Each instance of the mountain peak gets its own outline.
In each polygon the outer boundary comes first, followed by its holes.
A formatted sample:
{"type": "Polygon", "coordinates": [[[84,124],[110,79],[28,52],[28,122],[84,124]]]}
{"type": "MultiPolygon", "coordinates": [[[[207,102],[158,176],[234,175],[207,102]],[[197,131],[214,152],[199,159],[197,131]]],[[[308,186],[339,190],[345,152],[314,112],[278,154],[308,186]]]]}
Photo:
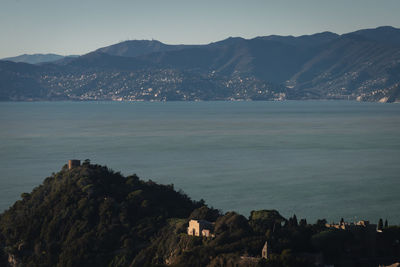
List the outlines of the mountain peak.
{"type": "Polygon", "coordinates": [[[351,33],[343,34],[346,36],[360,36],[368,40],[386,44],[389,45],[393,45],[397,46],[400,45],[400,29],[390,26],[380,26],[380,27],[368,29],[359,30],[351,33]]]}
{"type": "Polygon", "coordinates": [[[134,57],[146,55],[148,54],[162,52],[178,50],[190,46],[184,45],[168,45],[161,42],[157,40],[128,40],[116,44],[101,48],[96,50],[96,52],[100,52],[115,56],[134,57]]]}

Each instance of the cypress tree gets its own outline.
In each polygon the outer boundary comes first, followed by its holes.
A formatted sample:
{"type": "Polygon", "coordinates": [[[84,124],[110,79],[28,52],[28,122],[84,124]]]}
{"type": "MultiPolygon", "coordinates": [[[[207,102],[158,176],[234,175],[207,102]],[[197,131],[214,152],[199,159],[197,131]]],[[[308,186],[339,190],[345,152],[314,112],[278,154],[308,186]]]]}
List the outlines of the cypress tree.
{"type": "Polygon", "coordinates": [[[293,226],[297,227],[298,225],[298,223],[296,215],[294,213],[292,220],[293,218],[293,223],[292,221],[293,226]]]}
{"type": "Polygon", "coordinates": [[[383,229],[383,222],[382,218],[379,219],[378,228],[376,229],[381,230],[383,229]]]}

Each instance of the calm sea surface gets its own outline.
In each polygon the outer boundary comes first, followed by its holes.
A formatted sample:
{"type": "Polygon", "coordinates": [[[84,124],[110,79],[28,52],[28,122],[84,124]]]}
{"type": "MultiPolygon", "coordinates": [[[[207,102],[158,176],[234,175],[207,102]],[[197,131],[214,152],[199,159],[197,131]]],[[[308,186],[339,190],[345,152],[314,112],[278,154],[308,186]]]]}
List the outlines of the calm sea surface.
{"type": "Polygon", "coordinates": [[[208,204],[225,211],[234,210],[248,217],[251,210],[262,209],[277,209],[285,216],[305,217],[312,222],[319,218],[338,221],[342,217],[349,221],[367,219],[375,222],[381,217],[394,224],[400,224],[400,104],[386,104],[332,101],[289,101],[285,102],[178,102],[156,103],[84,102],[72,102],[0,103],[0,211],[7,209],[24,192],[29,192],[53,172],[57,172],[70,158],[89,159],[94,163],[103,164],[126,175],[137,173],[143,180],[151,179],[159,183],[174,184],[176,189],[181,189],[194,199],[205,199],[208,204]]]}

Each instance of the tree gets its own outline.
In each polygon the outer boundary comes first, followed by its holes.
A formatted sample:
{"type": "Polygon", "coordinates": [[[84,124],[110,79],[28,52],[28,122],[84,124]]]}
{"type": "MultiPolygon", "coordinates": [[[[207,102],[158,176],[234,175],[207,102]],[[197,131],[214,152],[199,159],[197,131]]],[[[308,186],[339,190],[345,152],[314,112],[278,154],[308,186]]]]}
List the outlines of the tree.
{"type": "Polygon", "coordinates": [[[296,215],[294,213],[293,217],[289,218],[289,226],[293,227],[297,227],[298,225],[298,223],[296,215]]]}
{"type": "Polygon", "coordinates": [[[381,230],[383,229],[383,222],[382,218],[380,218],[378,224],[378,228],[376,229],[381,230]]]}
{"type": "Polygon", "coordinates": [[[388,228],[388,220],[386,218],[385,221],[384,228],[388,228]]]}
{"type": "Polygon", "coordinates": [[[299,221],[299,225],[305,227],[303,226],[307,226],[307,220],[306,219],[302,219],[299,221]]]}

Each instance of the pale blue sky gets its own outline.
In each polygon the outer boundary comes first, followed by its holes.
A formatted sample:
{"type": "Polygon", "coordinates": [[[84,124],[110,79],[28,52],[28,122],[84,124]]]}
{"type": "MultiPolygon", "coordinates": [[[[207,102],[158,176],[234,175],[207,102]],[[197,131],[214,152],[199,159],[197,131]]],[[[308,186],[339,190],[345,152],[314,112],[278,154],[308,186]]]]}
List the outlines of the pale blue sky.
{"type": "Polygon", "coordinates": [[[27,53],[83,54],[104,46],[130,39],[155,39],[172,44],[202,44],[224,39],[230,36],[238,36],[249,38],[274,34],[283,35],[300,35],[326,31],[345,33],[364,28],[374,28],[379,26],[388,25],[400,28],[400,0],[256,0],[226,0],[200,0],[196,1],[186,0],[44,0],[0,0],[0,58],[27,53]]]}

